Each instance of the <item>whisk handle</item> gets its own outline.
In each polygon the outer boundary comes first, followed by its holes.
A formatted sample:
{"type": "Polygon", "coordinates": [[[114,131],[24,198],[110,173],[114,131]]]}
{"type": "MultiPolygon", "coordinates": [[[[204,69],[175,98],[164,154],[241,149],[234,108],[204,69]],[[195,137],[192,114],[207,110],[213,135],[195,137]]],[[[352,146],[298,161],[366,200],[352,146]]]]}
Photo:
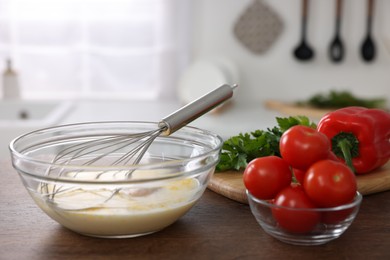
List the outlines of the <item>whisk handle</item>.
{"type": "Polygon", "coordinates": [[[204,114],[208,112],[233,96],[233,89],[237,87],[237,85],[230,86],[230,85],[225,84],[208,93],[178,110],[164,118],[160,121],[158,125],[160,129],[164,129],[161,135],[167,136],[171,134],[204,114]]]}

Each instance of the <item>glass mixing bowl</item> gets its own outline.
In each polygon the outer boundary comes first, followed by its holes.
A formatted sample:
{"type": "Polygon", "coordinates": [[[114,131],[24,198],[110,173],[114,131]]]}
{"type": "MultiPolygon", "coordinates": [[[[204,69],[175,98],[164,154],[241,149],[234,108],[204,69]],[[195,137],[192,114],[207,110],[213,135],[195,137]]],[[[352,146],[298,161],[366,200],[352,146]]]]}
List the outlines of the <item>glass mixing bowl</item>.
{"type": "Polygon", "coordinates": [[[158,129],[158,124],[149,122],[99,122],[58,126],[35,131],[16,138],[9,144],[13,166],[18,172],[25,187],[38,206],[48,215],[66,228],[85,235],[99,237],[119,238],[140,236],[158,231],[170,225],[190,210],[203,194],[216,166],[223,141],[219,136],[207,131],[191,127],[184,127],[170,136],[159,136],[150,144],[140,162],[136,164],[129,162],[129,151],[137,148],[140,143],[144,144],[145,140],[137,140],[133,145],[128,142],[133,139],[129,134],[149,131],[158,129]]]}

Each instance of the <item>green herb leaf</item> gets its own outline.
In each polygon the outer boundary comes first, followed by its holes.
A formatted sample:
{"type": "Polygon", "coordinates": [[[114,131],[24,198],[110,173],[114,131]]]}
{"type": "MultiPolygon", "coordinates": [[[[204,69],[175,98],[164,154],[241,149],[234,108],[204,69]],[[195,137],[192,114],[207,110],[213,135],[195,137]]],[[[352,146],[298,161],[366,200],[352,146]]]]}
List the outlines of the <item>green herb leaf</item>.
{"type": "Polygon", "coordinates": [[[250,161],[256,158],[273,155],[280,156],[279,143],[280,138],[285,131],[295,125],[304,125],[315,128],[316,124],[311,122],[306,116],[297,116],[293,117],[281,118],[277,117],[276,120],[279,126],[275,126],[271,129],[269,128],[266,130],[257,130],[247,133],[241,133],[236,136],[231,137],[224,142],[221,152],[220,161],[215,169],[218,171],[237,170],[238,171],[245,168],[250,161]]]}
{"type": "Polygon", "coordinates": [[[278,125],[281,131],[284,132],[293,126],[298,125],[303,125],[308,126],[314,128],[316,128],[316,124],[311,122],[308,117],[304,116],[294,116],[296,117],[291,117],[283,118],[277,117],[276,119],[278,123],[278,125]]]}
{"type": "Polygon", "coordinates": [[[298,105],[306,106],[310,106],[318,108],[340,108],[350,106],[361,106],[369,108],[377,108],[384,109],[386,105],[386,98],[371,98],[373,99],[365,98],[361,98],[354,96],[351,92],[347,91],[341,91],[331,90],[327,93],[321,93],[314,95],[307,100],[297,102],[298,105]]]}

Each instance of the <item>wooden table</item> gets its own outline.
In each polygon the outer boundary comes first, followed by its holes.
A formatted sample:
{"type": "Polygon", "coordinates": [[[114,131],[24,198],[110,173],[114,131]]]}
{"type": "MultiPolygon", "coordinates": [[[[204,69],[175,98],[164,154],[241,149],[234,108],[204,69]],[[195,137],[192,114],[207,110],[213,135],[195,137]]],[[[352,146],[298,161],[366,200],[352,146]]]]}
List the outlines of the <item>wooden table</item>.
{"type": "Polygon", "coordinates": [[[92,238],[76,234],[62,227],[47,216],[37,207],[29,196],[16,173],[11,167],[9,162],[2,162],[0,166],[1,185],[0,194],[0,259],[139,259],[276,259],[390,259],[390,192],[385,192],[365,197],[362,204],[358,217],[349,229],[338,239],[324,245],[308,247],[288,245],[278,241],[265,233],[256,222],[248,206],[233,201],[207,190],[199,203],[186,215],[173,225],[160,232],[147,236],[129,239],[104,239],[92,238]]]}

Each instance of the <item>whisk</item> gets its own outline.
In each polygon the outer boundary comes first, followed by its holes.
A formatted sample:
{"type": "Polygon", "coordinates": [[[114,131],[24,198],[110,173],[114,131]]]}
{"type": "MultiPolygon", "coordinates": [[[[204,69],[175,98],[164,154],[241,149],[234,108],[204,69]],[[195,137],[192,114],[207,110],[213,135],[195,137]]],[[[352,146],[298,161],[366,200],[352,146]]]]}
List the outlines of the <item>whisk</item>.
{"type": "MultiPolygon", "coordinates": [[[[158,123],[158,127],[154,130],[139,133],[106,135],[100,137],[98,136],[69,146],[59,151],[52,160],[52,165],[71,165],[76,164],[84,166],[95,165],[99,161],[106,163],[107,158],[116,152],[125,149],[129,149],[109,164],[113,166],[120,165],[134,165],[139,164],[150,146],[158,136],[168,136],[194,120],[215,108],[233,96],[233,91],[238,85],[232,86],[225,84],[208,93],[183,107],[164,118],[158,123]]],[[[61,186],[53,187],[44,186],[48,198],[53,201],[55,196],[60,193],[70,190],[61,186]]],[[[59,176],[65,174],[61,168],[54,167],[48,170],[47,174],[53,174],[56,169],[56,175],[59,176]]],[[[120,189],[116,189],[105,200],[105,202],[111,199],[120,189]]],[[[100,178],[105,172],[103,171],[96,174],[95,179],[100,178]]],[[[128,169],[125,177],[130,177],[133,171],[128,169]]],[[[81,172],[72,172],[73,178],[81,172]]]]}
{"type": "Polygon", "coordinates": [[[91,165],[113,153],[126,147],[131,147],[132,144],[137,144],[118,159],[111,163],[111,165],[119,165],[138,164],[141,160],[151,144],[159,135],[168,136],[189,123],[213,109],[233,96],[233,91],[238,85],[229,86],[225,84],[208,93],[183,107],[164,118],[158,124],[158,128],[154,130],[146,132],[111,136],[92,140],[70,146],[58,152],[52,162],[54,164],[69,164],[73,161],[90,155],[98,151],[107,150],[111,147],[116,148],[103,153],[91,159],[85,160],[81,165],[91,165]]]}

